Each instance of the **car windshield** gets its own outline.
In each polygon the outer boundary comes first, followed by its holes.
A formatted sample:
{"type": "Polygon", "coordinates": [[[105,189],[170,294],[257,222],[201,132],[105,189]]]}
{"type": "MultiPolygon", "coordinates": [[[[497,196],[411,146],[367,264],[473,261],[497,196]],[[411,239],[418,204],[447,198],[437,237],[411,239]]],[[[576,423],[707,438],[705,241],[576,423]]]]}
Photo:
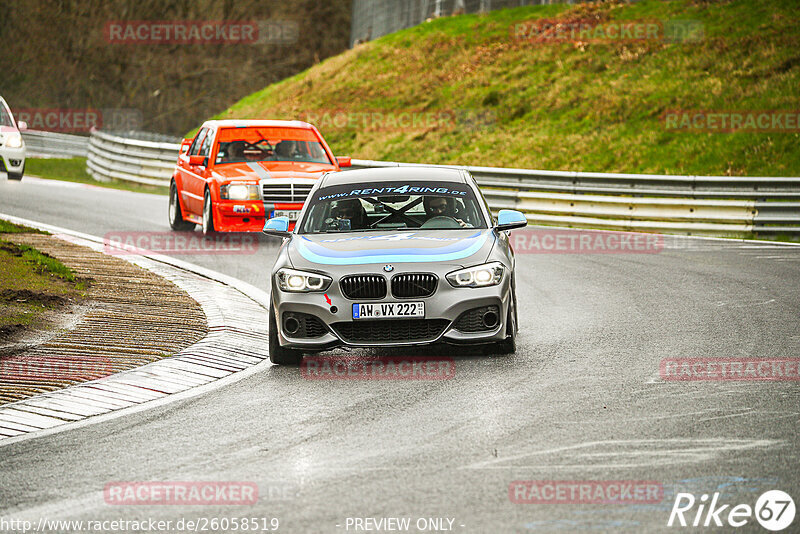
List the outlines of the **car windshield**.
{"type": "Polygon", "coordinates": [[[298,233],[303,234],[357,232],[415,229],[464,229],[487,228],[486,222],[473,191],[467,184],[451,182],[398,182],[394,183],[356,185],[352,184],[321,188],[317,190],[310,202],[298,233]]]}
{"type": "Polygon", "coordinates": [[[219,148],[216,158],[216,164],[270,161],[283,161],[332,164],[319,139],[312,130],[300,128],[278,127],[247,127],[243,128],[225,128],[220,130],[219,137],[219,148]]]}
{"type": "Polygon", "coordinates": [[[13,123],[9,113],[6,110],[4,105],[0,102],[0,126],[13,126],[13,123]]]}

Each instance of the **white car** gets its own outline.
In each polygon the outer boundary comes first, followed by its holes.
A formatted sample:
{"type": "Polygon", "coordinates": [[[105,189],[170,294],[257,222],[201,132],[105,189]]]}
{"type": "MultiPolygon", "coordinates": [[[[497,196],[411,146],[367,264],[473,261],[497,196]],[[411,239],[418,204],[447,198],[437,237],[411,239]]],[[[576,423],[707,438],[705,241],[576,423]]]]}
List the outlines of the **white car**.
{"type": "Polygon", "coordinates": [[[6,172],[9,180],[21,180],[24,173],[26,154],[24,142],[22,138],[21,131],[27,129],[27,125],[24,121],[16,122],[5,100],[0,96],[0,173],[6,172]]]}

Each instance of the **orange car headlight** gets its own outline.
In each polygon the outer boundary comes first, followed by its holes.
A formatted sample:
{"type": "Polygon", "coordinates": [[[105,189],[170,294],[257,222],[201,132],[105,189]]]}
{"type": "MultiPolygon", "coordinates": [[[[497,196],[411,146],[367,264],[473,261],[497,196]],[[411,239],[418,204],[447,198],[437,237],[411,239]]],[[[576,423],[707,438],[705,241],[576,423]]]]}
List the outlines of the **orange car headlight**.
{"type": "Polygon", "coordinates": [[[261,198],[258,184],[226,184],[221,186],[220,191],[220,195],[222,199],[235,200],[241,201],[246,200],[258,200],[261,198]]]}

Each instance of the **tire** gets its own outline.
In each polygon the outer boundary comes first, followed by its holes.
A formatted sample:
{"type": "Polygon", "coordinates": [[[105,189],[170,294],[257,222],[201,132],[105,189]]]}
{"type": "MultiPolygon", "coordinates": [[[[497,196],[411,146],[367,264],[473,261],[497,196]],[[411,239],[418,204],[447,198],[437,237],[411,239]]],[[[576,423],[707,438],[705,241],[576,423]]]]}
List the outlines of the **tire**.
{"type": "MultiPolygon", "coordinates": [[[[510,305],[507,316],[507,334],[505,339],[492,345],[487,351],[488,354],[501,355],[507,355],[514,354],[516,350],[516,342],[517,326],[515,309],[513,313],[510,305]]],[[[511,301],[515,303],[515,298],[511,301]]],[[[514,309],[516,306],[514,303],[514,309]]]]}
{"type": "Polygon", "coordinates": [[[7,174],[8,180],[10,180],[21,181],[23,177],[25,169],[25,168],[24,164],[22,170],[18,173],[14,173],[8,172],[7,174]]]}
{"type": "Polygon", "coordinates": [[[207,235],[216,232],[213,217],[213,208],[209,190],[206,188],[204,200],[203,214],[202,221],[203,219],[202,228],[203,234],[207,235]]]}
{"type": "Polygon", "coordinates": [[[493,354],[504,355],[514,354],[516,350],[516,324],[514,320],[514,316],[509,308],[507,320],[510,327],[510,332],[504,340],[495,344],[492,351],[493,354]]]}
{"type": "Polygon", "coordinates": [[[271,363],[279,365],[300,365],[304,354],[300,351],[286,348],[280,346],[278,335],[278,327],[275,318],[274,308],[271,303],[269,313],[269,354],[271,363]]]}
{"type": "Polygon", "coordinates": [[[169,207],[168,216],[171,229],[175,231],[192,231],[195,227],[195,223],[184,221],[178,197],[176,182],[172,182],[170,186],[169,201],[169,207]]]}

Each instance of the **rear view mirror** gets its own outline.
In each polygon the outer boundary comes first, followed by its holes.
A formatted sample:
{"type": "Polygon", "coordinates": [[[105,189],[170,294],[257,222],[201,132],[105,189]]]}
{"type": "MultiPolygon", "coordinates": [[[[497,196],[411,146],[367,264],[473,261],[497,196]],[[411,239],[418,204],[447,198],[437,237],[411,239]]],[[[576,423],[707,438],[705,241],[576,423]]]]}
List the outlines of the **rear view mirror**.
{"type": "Polygon", "coordinates": [[[271,235],[278,237],[288,237],[292,234],[289,233],[289,218],[285,216],[282,216],[276,217],[267,220],[262,231],[264,234],[271,235]]]}
{"type": "Polygon", "coordinates": [[[503,209],[499,211],[498,218],[498,222],[495,228],[499,231],[504,231],[527,226],[528,221],[525,215],[519,211],[503,209]]]}
{"type": "Polygon", "coordinates": [[[27,122],[23,121],[18,121],[18,129],[21,131],[27,130],[28,127],[27,122]]]}
{"type": "Polygon", "coordinates": [[[397,195],[393,196],[383,196],[377,197],[377,200],[382,203],[388,204],[401,203],[409,201],[410,197],[409,195],[397,195]]]}
{"type": "Polygon", "coordinates": [[[341,168],[342,167],[350,167],[352,166],[352,162],[351,157],[337,157],[338,166],[341,168]]]}
{"type": "Polygon", "coordinates": [[[205,156],[195,155],[191,155],[189,158],[189,164],[195,166],[205,166],[206,164],[206,158],[205,156]]]}

